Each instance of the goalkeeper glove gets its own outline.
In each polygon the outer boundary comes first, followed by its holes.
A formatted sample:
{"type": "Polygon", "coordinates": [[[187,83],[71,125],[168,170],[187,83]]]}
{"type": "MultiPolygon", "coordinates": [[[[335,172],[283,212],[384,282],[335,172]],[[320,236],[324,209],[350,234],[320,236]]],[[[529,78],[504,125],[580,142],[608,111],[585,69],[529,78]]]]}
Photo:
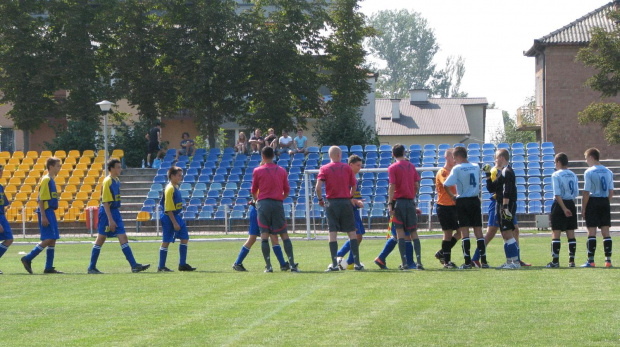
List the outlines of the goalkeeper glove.
{"type": "Polygon", "coordinates": [[[492,166],[489,164],[485,164],[482,168],[482,170],[486,173],[484,174],[490,175],[490,170],[491,172],[492,166]]]}
{"type": "Polygon", "coordinates": [[[502,207],[502,215],[503,219],[508,220],[510,220],[509,221],[513,219],[513,217],[509,209],[507,204],[504,204],[502,207]]]}

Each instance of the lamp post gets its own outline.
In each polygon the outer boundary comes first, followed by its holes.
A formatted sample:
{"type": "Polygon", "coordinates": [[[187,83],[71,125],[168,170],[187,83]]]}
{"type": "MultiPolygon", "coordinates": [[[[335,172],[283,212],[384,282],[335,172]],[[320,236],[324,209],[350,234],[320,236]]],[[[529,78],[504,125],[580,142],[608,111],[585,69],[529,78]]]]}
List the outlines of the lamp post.
{"type": "Polygon", "coordinates": [[[108,157],[108,137],[107,132],[108,124],[108,112],[110,111],[111,107],[111,106],[115,104],[111,102],[106,100],[103,100],[102,102],[96,103],[104,114],[104,152],[105,150],[104,156],[105,164],[103,165],[107,165],[108,157]]]}

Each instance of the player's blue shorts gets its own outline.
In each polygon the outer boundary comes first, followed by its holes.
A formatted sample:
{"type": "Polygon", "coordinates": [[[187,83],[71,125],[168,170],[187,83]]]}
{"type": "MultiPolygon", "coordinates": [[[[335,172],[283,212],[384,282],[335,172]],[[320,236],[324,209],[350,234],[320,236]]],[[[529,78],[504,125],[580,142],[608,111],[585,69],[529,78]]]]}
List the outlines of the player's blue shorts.
{"type": "Polygon", "coordinates": [[[364,235],[365,233],[364,223],[363,222],[360,215],[359,210],[360,209],[354,208],[354,213],[356,229],[356,234],[360,235],[364,235]]]}
{"type": "Polygon", "coordinates": [[[58,225],[55,213],[53,209],[48,209],[44,211],[44,212],[49,224],[47,227],[43,227],[41,221],[41,212],[37,210],[39,228],[41,233],[40,240],[52,239],[56,240],[60,238],[59,234],[58,225]]]}
{"type": "Polygon", "coordinates": [[[0,233],[0,240],[13,240],[13,236],[11,228],[7,219],[5,215],[4,214],[0,214],[0,224],[2,227],[4,231],[0,233]]]}
{"type": "MultiPolygon", "coordinates": [[[[496,214],[496,202],[494,199],[490,199],[490,202],[488,210],[488,217],[489,215],[488,223],[488,227],[498,227],[499,229],[499,221],[496,214]]],[[[513,217],[513,224],[516,225],[518,224],[517,217],[516,213],[513,217]]]]}
{"type": "Polygon", "coordinates": [[[115,232],[111,232],[109,229],[109,223],[107,215],[104,209],[100,207],[98,218],[98,234],[104,235],[108,237],[115,237],[120,234],[126,234],[123,221],[119,209],[110,209],[111,214],[114,221],[117,225],[115,232]]]}
{"type": "Polygon", "coordinates": [[[248,234],[251,235],[256,236],[260,236],[260,230],[258,224],[258,213],[255,207],[251,205],[249,208],[249,227],[248,234]]]}
{"type": "Polygon", "coordinates": [[[163,233],[162,238],[162,242],[175,242],[175,239],[188,240],[189,236],[187,228],[185,222],[180,215],[175,215],[175,219],[180,227],[180,231],[175,231],[174,227],[172,222],[167,214],[162,214],[161,218],[163,233]]]}

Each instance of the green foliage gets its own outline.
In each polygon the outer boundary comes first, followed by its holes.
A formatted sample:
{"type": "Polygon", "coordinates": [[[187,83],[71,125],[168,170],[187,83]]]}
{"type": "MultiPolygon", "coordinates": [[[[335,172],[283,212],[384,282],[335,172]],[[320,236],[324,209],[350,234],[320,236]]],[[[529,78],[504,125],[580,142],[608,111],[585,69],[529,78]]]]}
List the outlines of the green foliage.
{"type": "Polygon", "coordinates": [[[96,131],[99,130],[99,122],[95,128],[91,121],[81,120],[69,120],[65,126],[61,125],[53,126],[56,136],[51,143],[46,141],[45,145],[47,149],[52,151],[61,150],[77,150],[81,151],[88,150],[95,150],[98,148],[103,148],[103,136],[96,137],[96,131]]]}
{"type": "MultiPolygon", "coordinates": [[[[599,28],[593,29],[592,39],[589,45],[578,52],[577,60],[582,62],[587,66],[595,69],[596,73],[586,81],[585,85],[600,93],[603,98],[617,96],[620,90],[620,26],[616,26],[614,31],[607,32],[599,28]]],[[[586,109],[579,113],[579,122],[582,124],[588,124],[592,122],[598,123],[605,128],[605,139],[610,144],[620,144],[620,106],[616,103],[606,103],[602,101],[590,104],[586,109]]],[[[616,23],[620,22],[620,10],[616,10],[608,13],[608,17],[616,23]]]]}
{"type": "Polygon", "coordinates": [[[226,147],[227,141],[226,131],[224,128],[220,128],[218,129],[217,138],[217,144],[218,148],[223,149],[226,147]]]}
{"type": "Polygon", "coordinates": [[[499,131],[492,138],[491,142],[496,143],[508,143],[510,144],[519,142],[520,143],[537,142],[535,131],[518,131],[516,123],[516,117],[511,117],[508,112],[504,111],[503,112],[504,127],[503,132],[499,131]]]}
{"type": "Polygon", "coordinates": [[[110,142],[111,143],[110,150],[117,149],[123,149],[125,165],[129,167],[140,167],[144,158],[145,158],[148,150],[148,142],[145,141],[144,134],[151,128],[148,121],[127,122],[121,121],[115,127],[116,132],[114,136],[111,137],[110,142]]]}
{"type": "Polygon", "coordinates": [[[196,149],[201,148],[203,148],[208,149],[209,147],[207,141],[201,135],[197,135],[194,140],[195,146],[196,149]]]}
{"type": "Polygon", "coordinates": [[[337,114],[324,116],[317,121],[313,135],[317,140],[319,146],[336,145],[346,145],[348,146],[355,145],[378,144],[378,140],[374,129],[366,124],[359,109],[360,108],[348,108],[337,114]]]}

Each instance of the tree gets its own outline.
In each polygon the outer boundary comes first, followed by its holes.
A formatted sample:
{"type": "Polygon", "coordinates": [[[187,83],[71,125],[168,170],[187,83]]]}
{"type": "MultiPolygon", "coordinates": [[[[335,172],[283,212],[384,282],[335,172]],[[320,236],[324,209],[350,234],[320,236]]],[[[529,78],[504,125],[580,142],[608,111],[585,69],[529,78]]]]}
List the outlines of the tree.
{"type": "Polygon", "coordinates": [[[455,60],[449,57],[444,69],[438,71],[433,59],[439,48],[434,33],[420,13],[403,10],[394,11],[388,10],[378,12],[371,17],[370,23],[378,32],[377,36],[371,38],[368,42],[371,53],[387,66],[379,71],[380,75],[385,76],[377,82],[377,94],[382,97],[406,97],[409,89],[413,87],[422,87],[429,88],[434,93],[445,97],[462,95],[458,90],[465,71],[463,58],[459,57],[455,60]]]}
{"type": "Polygon", "coordinates": [[[491,140],[491,142],[496,143],[508,143],[510,144],[519,142],[520,143],[536,142],[536,135],[534,131],[518,131],[516,123],[516,117],[511,117],[507,111],[503,111],[502,114],[504,123],[504,127],[503,131],[499,131],[495,134],[491,140]]]}
{"type": "Polygon", "coordinates": [[[327,115],[321,118],[317,123],[313,134],[320,146],[333,145],[337,144],[350,146],[353,145],[378,144],[377,141],[375,130],[366,123],[362,118],[360,107],[352,107],[342,110],[340,113],[327,115]]]}
{"type": "MultiPolygon", "coordinates": [[[[620,26],[616,25],[612,32],[607,32],[599,28],[594,28],[590,44],[578,52],[577,60],[583,62],[586,66],[594,68],[597,72],[586,81],[585,85],[601,93],[601,98],[617,96],[620,90],[620,26]]],[[[608,103],[600,101],[592,103],[579,113],[579,123],[586,124],[593,122],[598,123],[603,127],[606,141],[610,144],[620,144],[620,105],[614,102],[608,103]]],[[[615,23],[620,22],[620,10],[608,12],[608,18],[615,23]]]]}

